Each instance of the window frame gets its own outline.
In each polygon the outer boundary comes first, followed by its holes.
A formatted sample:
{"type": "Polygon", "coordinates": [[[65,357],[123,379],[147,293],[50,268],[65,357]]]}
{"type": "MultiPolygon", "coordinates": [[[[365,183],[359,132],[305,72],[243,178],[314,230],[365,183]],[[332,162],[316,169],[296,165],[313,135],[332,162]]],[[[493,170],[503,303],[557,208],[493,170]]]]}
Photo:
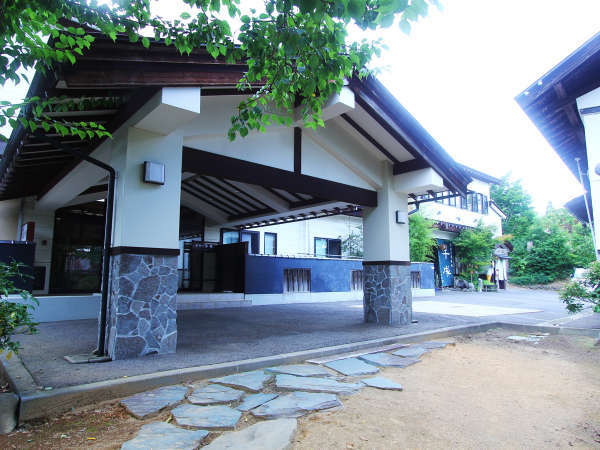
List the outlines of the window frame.
{"type": "Polygon", "coordinates": [[[336,258],[342,258],[342,239],[338,238],[328,238],[315,236],[313,239],[313,254],[315,257],[336,258]],[[316,243],[319,238],[326,241],[326,255],[317,255],[316,251],[317,247],[316,248],[316,243]],[[333,255],[330,251],[331,246],[330,242],[337,241],[339,242],[340,254],[333,255]]]}
{"type": "Polygon", "coordinates": [[[277,233],[271,232],[264,232],[263,241],[263,254],[268,255],[276,256],[277,254],[277,233]],[[273,253],[268,253],[266,252],[267,244],[266,246],[267,240],[267,236],[273,236],[274,239],[273,244],[273,253]]]}
{"type": "Polygon", "coordinates": [[[230,228],[220,228],[220,244],[223,245],[229,245],[224,243],[224,234],[227,232],[237,232],[238,235],[238,239],[237,243],[241,242],[241,235],[240,230],[238,230],[230,228]]]}

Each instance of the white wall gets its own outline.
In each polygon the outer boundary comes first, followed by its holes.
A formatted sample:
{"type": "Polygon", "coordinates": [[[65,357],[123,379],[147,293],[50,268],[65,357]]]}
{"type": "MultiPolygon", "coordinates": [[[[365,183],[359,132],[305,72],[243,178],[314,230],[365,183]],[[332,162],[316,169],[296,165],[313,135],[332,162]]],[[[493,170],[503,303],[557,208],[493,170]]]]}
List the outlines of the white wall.
{"type": "Polygon", "coordinates": [[[0,201],[0,240],[16,240],[19,234],[18,229],[19,214],[21,203],[21,199],[13,199],[11,200],[0,201]]]}
{"type": "MultiPolygon", "coordinates": [[[[340,215],[302,221],[261,227],[248,230],[260,232],[260,253],[264,253],[264,232],[277,233],[277,254],[287,256],[309,256],[314,255],[314,238],[318,237],[334,239],[344,239],[349,235],[351,231],[362,225],[362,218],[351,216],[340,215]]],[[[216,242],[220,241],[220,225],[206,225],[205,232],[205,240],[216,242]]]]}
{"type": "MultiPolygon", "coordinates": [[[[473,227],[477,225],[481,220],[484,225],[495,227],[495,236],[502,236],[502,222],[501,217],[492,210],[492,208],[488,208],[488,214],[483,214],[480,212],[475,212],[460,208],[460,198],[456,197],[456,206],[450,206],[445,203],[429,202],[420,205],[420,211],[423,216],[432,220],[445,222],[473,227]]],[[[485,195],[490,199],[490,185],[479,180],[474,180],[468,185],[468,189],[485,195]]],[[[441,235],[436,237],[445,238],[441,235]]]]}
{"type": "Polygon", "coordinates": [[[167,136],[163,136],[131,127],[126,137],[114,143],[111,163],[117,171],[113,241],[113,247],[124,246],[166,248],[178,248],[182,148],[181,137],[175,133],[167,136]],[[165,185],[158,185],[143,182],[143,161],[153,161],[165,164],[165,185]]]}
{"type": "MultiPolygon", "coordinates": [[[[596,245],[596,251],[600,250],[600,175],[595,173],[595,168],[600,162],[600,113],[591,113],[581,114],[581,118],[584,126],[587,152],[588,174],[590,185],[592,208],[594,220],[594,230],[596,245]]],[[[578,109],[591,108],[600,106],[600,87],[576,99],[577,103],[578,109]]]]}
{"type": "Polygon", "coordinates": [[[23,211],[23,223],[31,222],[35,222],[34,237],[35,247],[34,266],[46,266],[46,277],[43,290],[33,292],[37,294],[48,292],[51,266],[54,225],[55,216],[54,211],[41,210],[37,207],[37,203],[35,197],[30,197],[25,200],[23,211]]]}

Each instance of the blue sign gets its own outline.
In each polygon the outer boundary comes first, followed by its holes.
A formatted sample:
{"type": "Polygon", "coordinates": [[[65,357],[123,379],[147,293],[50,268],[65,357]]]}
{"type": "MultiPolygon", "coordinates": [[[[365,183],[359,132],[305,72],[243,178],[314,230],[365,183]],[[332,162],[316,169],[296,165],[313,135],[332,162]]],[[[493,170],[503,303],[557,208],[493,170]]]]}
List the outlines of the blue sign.
{"type": "Polygon", "coordinates": [[[439,269],[442,287],[446,287],[453,286],[454,280],[454,269],[453,246],[451,241],[438,239],[438,253],[439,269]]]}

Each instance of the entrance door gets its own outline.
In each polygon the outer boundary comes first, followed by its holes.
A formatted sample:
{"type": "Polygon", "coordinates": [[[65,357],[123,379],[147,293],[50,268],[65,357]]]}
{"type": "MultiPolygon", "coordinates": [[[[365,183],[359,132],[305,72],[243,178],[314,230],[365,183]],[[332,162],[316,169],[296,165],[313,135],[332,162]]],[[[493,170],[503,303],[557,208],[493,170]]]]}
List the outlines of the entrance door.
{"type": "Polygon", "coordinates": [[[442,287],[446,287],[453,286],[454,280],[454,269],[453,246],[450,241],[438,239],[438,255],[440,278],[442,287]]]}

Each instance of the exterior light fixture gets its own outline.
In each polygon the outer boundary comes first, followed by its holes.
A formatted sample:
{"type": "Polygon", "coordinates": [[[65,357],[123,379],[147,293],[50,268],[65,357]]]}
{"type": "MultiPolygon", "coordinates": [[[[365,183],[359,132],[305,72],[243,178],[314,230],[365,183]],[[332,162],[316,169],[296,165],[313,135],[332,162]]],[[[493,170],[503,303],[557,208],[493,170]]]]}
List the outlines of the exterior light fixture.
{"type": "Polygon", "coordinates": [[[152,184],[165,185],[165,168],[164,164],[156,162],[146,161],[144,163],[144,176],[143,181],[152,184]]]}

